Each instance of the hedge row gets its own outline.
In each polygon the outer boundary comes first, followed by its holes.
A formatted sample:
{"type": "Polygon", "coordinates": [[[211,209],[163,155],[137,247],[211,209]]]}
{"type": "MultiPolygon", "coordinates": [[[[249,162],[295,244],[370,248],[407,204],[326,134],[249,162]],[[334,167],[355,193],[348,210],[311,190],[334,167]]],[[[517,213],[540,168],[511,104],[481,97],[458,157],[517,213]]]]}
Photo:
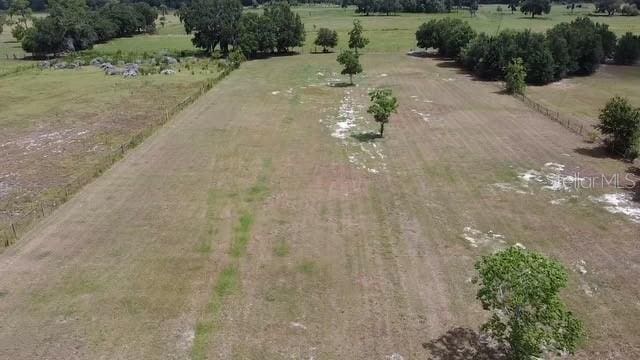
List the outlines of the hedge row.
{"type": "Polygon", "coordinates": [[[507,65],[516,58],[523,59],[527,74],[526,81],[532,84],[545,84],[575,74],[587,75],[593,73],[605,60],[613,58],[617,64],[630,64],[636,62],[640,53],[640,38],[629,33],[616,42],[616,35],[608,29],[608,25],[595,23],[586,17],[580,17],[569,23],[559,23],[544,34],[530,31],[504,30],[496,35],[478,34],[465,22],[459,19],[446,18],[438,20],[432,20],[421,25],[416,34],[418,47],[438,49],[439,55],[457,59],[461,65],[483,79],[503,79],[507,65]]]}

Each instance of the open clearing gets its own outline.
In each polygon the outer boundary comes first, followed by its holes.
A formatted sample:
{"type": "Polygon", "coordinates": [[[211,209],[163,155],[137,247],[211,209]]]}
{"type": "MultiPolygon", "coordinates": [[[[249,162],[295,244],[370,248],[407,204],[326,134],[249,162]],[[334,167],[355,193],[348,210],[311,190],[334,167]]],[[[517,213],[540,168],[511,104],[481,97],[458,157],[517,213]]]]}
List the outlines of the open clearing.
{"type": "MultiPolygon", "coordinates": [[[[432,59],[395,54],[363,55],[365,74],[356,78],[357,87],[329,86],[340,81],[334,54],[285,57],[248,62],[32,230],[25,238],[0,255],[0,358],[72,358],[351,359],[384,359],[455,358],[461,354],[455,347],[483,321],[484,314],[474,298],[473,263],[481,255],[514,243],[557,257],[570,271],[570,284],[564,294],[570,306],[586,324],[590,336],[578,359],[632,359],[640,357],[639,223],[607,202],[618,190],[609,188],[590,190],[574,189],[575,178],[603,174],[625,174],[628,165],[611,159],[589,156],[588,143],[509,96],[500,95],[493,84],[476,81],[432,59]],[[378,129],[364,113],[367,88],[390,85],[401,104],[383,140],[365,141],[361,134],[378,129]]],[[[617,202],[620,207],[638,204],[617,202]]]]}

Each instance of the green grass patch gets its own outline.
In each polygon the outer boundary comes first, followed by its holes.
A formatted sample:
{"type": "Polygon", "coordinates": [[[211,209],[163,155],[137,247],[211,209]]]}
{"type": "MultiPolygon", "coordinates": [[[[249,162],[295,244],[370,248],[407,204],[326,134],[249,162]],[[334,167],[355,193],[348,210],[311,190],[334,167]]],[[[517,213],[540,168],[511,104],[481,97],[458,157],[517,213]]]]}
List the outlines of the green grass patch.
{"type": "Polygon", "coordinates": [[[237,288],[239,280],[238,270],[236,266],[230,265],[221,272],[215,285],[213,294],[207,308],[207,312],[205,315],[205,319],[198,321],[196,325],[194,341],[192,349],[191,358],[197,360],[206,358],[206,351],[209,340],[215,328],[216,321],[225,297],[229,295],[237,288]]]}
{"type": "Polygon", "coordinates": [[[288,245],[285,240],[279,240],[277,244],[275,245],[273,250],[275,255],[279,257],[283,257],[287,256],[290,252],[290,249],[288,245]]]}
{"type": "Polygon", "coordinates": [[[315,262],[311,260],[304,260],[297,266],[297,270],[302,273],[308,275],[312,274],[317,270],[317,266],[315,262]]]}
{"type": "Polygon", "coordinates": [[[231,248],[230,253],[232,256],[237,258],[243,256],[246,252],[246,248],[251,236],[251,228],[253,224],[254,220],[252,213],[245,213],[240,217],[238,225],[234,228],[234,239],[231,248]]]}

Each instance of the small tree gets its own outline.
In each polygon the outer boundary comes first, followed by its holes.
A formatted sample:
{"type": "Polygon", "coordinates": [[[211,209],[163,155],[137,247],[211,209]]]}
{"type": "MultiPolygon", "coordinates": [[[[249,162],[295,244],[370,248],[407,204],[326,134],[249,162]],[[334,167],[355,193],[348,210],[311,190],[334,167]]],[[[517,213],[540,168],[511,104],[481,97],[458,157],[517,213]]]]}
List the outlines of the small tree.
{"type": "Polygon", "coordinates": [[[357,55],[358,53],[358,49],[362,49],[369,43],[369,39],[365,38],[362,34],[363,30],[362,26],[359,20],[355,19],[353,22],[353,29],[349,31],[349,38],[348,47],[354,50],[357,55]]]}
{"type": "Polygon", "coordinates": [[[352,79],[353,75],[360,73],[363,71],[362,67],[359,61],[359,55],[354,52],[350,50],[344,50],[337,56],[337,62],[341,64],[344,67],[340,74],[348,74],[350,77],[350,84],[354,85],[352,79]]]}
{"type": "Polygon", "coordinates": [[[516,58],[511,61],[507,66],[505,75],[506,91],[509,93],[523,94],[526,86],[525,81],[527,74],[526,69],[521,58],[516,58]]]}
{"type": "Polygon", "coordinates": [[[517,10],[519,5],[520,5],[520,0],[509,0],[508,4],[508,8],[511,10],[512,14],[517,10]]]}
{"type": "Polygon", "coordinates": [[[530,12],[532,19],[536,15],[547,14],[551,11],[551,4],[549,0],[524,0],[521,6],[521,11],[526,14],[530,12]]]}
{"type": "Polygon", "coordinates": [[[482,330],[498,340],[509,344],[512,358],[516,360],[528,360],[534,357],[540,357],[546,352],[561,351],[574,352],[584,335],[582,324],[566,307],[558,295],[559,291],[567,285],[567,272],[561,264],[536,253],[515,246],[489,256],[484,256],[474,265],[479,275],[474,281],[480,285],[477,295],[484,309],[492,312],[489,321],[482,326],[482,330]]]}
{"type": "Polygon", "coordinates": [[[328,48],[332,48],[337,46],[338,40],[338,35],[335,30],[331,30],[327,28],[320,28],[317,33],[317,37],[313,43],[318,46],[322,46],[324,53],[328,52],[328,48]]]}
{"type": "Polygon", "coordinates": [[[376,122],[380,123],[380,137],[384,137],[384,125],[389,122],[390,114],[397,112],[398,103],[397,98],[392,95],[392,89],[375,89],[369,93],[371,104],[367,111],[368,113],[373,115],[376,122]]]}
{"type": "Polygon", "coordinates": [[[612,150],[623,154],[628,158],[633,159],[637,157],[640,150],[638,146],[640,142],[640,109],[634,108],[630,105],[627,99],[616,96],[609,101],[601,111],[599,117],[600,123],[595,127],[608,137],[608,142],[612,150]]]}

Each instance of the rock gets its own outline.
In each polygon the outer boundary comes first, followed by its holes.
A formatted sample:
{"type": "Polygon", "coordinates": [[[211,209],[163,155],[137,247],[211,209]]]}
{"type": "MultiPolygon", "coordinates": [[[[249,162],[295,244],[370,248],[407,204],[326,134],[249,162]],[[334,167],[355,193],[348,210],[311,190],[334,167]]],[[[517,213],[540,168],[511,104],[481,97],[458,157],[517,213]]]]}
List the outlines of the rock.
{"type": "Polygon", "coordinates": [[[54,68],[57,69],[64,69],[69,65],[66,62],[62,61],[53,65],[54,68]]]}
{"type": "Polygon", "coordinates": [[[114,66],[110,63],[106,62],[99,64],[99,68],[101,68],[102,70],[111,69],[109,68],[114,68],[114,66]]]}
{"type": "Polygon", "coordinates": [[[42,61],[39,63],[39,67],[42,69],[48,69],[52,66],[50,61],[42,61]]]}
{"type": "Polygon", "coordinates": [[[178,60],[170,56],[165,56],[163,59],[163,60],[166,64],[173,65],[177,64],[178,62],[178,60]]]}
{"type": "Polygon", "coordinates": [[[123,76],[126,77],[135,77],[139,75],[139,65],[134,63],[132,64],[127,64],[123,72],[123,76]]]}
{"type": "Polygon", "coordinates": [[[111,66],[113,67],[107,68],[105,70],[105,74],[113,76],[114,75],[121,75],[124,73],[124,69],[118,68],[111,66]]]}
{"type": "Polygon", "coordinates": [[[104,59],[101,57],[97,57],[90,60],[90,65],[97,66],[99,67],[103,62],[104,64],[104,59]]]}
{"type": "Polygon", "coordinates": [[[177,72],[175,70],[171,69],[165,69],[160,72],[160,74],[165,75],[173,75],[177,72]]]}

